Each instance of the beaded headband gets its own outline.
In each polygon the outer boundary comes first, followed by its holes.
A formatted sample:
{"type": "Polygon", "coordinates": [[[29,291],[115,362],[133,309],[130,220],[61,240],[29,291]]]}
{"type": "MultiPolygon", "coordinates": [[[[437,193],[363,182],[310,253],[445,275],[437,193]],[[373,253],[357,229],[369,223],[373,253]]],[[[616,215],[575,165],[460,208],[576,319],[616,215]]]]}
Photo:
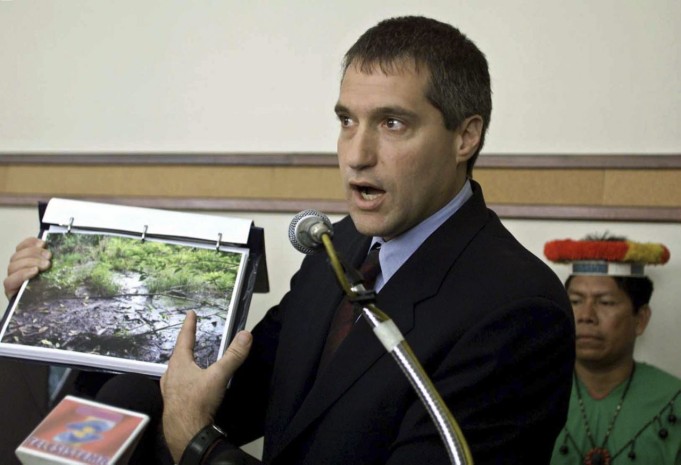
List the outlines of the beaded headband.
{"type": "Polygon", "coordinates": [[[599,275],[643,277],[645,265],[659,265],[667,263],[670,257],[670,253],[666,246],[656,243],[641,243],[625,240],[573,240],[567,239],[547,242],[544,247],[544,254],[548,260],[558,263],[572,263],[573,275],[599,275]]]}

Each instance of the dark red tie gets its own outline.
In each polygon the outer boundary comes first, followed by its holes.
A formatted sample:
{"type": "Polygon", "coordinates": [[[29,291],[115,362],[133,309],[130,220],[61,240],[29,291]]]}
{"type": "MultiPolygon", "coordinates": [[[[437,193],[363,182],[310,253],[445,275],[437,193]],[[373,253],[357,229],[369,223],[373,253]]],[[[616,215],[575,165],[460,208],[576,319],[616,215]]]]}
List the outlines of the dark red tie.
{"type": "MultiPolygon", "coordinates": [[[[320,363],[320,369],[326,366],[326,365],[352,328],[357,317],[355,315],[352,302],[345,296],[338,306],[331,323],[320,363]]],[[[366,289],[372,289],[376,279],[381,270],[379,261],[380,243],[376,243],[360,266],[359,270],[363,277],[363,282],[366,289]]]]}

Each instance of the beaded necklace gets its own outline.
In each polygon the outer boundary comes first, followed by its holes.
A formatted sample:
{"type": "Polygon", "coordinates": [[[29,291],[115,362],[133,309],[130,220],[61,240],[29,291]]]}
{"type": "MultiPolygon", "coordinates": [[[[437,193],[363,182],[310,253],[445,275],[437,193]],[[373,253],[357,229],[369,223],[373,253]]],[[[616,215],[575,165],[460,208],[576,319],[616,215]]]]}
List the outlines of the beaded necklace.
{"type": "Polygon", "coordinates": [[[619,401],[616,407],[605,434],[602,444],[598,447],[591,430],[584,406],[584,404],[576,373],[574,375],[574,383],[581,415],[588,438],[592,448],[584,454],[580,453],[584,458],[584,465],[610,465],[612,462],[612,457],[610,451],[606,448],[607,442],[614,427],[616,421],[619,415],[624,401],[629,389],[634,376],[635,366],[634,364],[631,374],[628,379],[619,401]]]}
{"type": "MultiPolygon", "coordinates": [[[[678,390],[670,400],[664,404],[660,411],[647,422],[616,452],[611,454],[611,463],[614,463],[615,459],[628,449],[627,456],[631,462],[635,461],[637,457],[635,450],[636,443],[639,438],[648,428],[657,425],[657,436],[664,441],[670,434],[668,426],[672,427],[677,423],[678,418],[674,411],[674,404],[677,398],[681,397],[681,390],[678,390]],[[661,420],[666,416],[667,426],[661,420]]],[[[566,425],[564,429],[564,443],[560,446],[559,451],[564,456],[569,453],[569,448],[567,444],[570,443],[580,455],[584,455],[581,452],[577,443],[568,430],[566,425]]],[[[593,461],[591,463],[595,464],[597,462],[593,461]]]]}

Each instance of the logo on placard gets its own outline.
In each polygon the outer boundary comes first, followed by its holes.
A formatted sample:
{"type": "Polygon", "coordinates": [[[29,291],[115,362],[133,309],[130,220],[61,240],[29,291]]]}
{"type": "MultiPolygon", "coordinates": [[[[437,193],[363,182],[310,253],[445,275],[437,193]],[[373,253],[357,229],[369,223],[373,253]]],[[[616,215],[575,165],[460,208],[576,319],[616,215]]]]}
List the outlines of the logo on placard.
{"type": "Polygon", "coordinates": [[[102,418],[88,418],[82,421],[70,423],[66,425],[67,430],[56,435],[53,439],[57,442],[75,445],[96,441],[102,438],[102,433],[112,429],[116,424],[115,422],[101,419],[102,418]]]}

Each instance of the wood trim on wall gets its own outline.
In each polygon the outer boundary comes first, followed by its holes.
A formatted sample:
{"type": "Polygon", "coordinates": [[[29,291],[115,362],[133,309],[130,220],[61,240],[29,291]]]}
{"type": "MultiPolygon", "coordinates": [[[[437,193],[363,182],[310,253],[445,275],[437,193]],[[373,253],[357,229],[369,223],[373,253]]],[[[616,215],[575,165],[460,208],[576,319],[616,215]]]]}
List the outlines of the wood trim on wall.
{"type": "MultiPolygon", "coordinates": [[[[0,166],[16,164],[39,165],[166,165],[253,166],[337,166],[336,154],[331,153],[190,153],[152,152],[116,153],[111,152],[93,153],[22,153],[2,152],[0,156],[0,166]]],[[[476,162],[476,168],[587,168],[648,169],[681,168],[681,154],[639,155],[613,154],[582,154],[578,155],[562,154],[510,154],[504,155],[482,154],[476,162]]]]}
{"type": "MultiPolygon", "coordinates": [[[[197,210],[272,212],[293,212],[312,207],[329,213],[346,213],[335,154],[328,153],[193,154],[189,153],[2,153],[0,157],[0,207],[33,206],[39,201],[58,196],[157,208],[197,210]]],[[[503,218],[627,221],[681,222],[681,155],[505,155],[483,154],[476,165],[473,177],[483,185],[488,203],[503,218]]]]}

